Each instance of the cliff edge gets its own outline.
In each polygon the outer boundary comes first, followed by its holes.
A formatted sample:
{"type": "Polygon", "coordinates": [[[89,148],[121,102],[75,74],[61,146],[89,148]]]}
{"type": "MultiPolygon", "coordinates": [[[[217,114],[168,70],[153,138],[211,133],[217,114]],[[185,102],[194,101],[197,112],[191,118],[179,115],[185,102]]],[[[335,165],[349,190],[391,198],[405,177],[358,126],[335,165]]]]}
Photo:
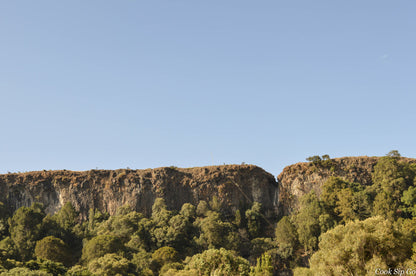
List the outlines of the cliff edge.
{"type": "Polygon", "coordinates": [[[202,200],[209,202],[214,196],[218,197],[225,214],[233,214],[236,210],[249,208],[254,201],[260,202],[264,208],[267,216],[276,216],[278,208],[278,186],[274,176],[254,165],[226,165],[218,166],[187,168],[166,167],[153,169],[137,170],[122,169],[118,170],[93,170],[81,172],[64,170],[58,171],[44,171],[21,173],[12,173],[0,175],[0,200],[8,206],[12,212],[22,206],[30,206],[34,201],[43,203],[48,213],[53,213],[60,209],[66,202],[70,201],[83,219],[86,219],[90,208],[95,208],[113,215],[119,207],[128,204],[134,209],[145,214],[149,215],[155,199],[159,197],[164,198],[169,209],[179,209],[183,204],[188,202],[196,205],[202,200]]]}
{"type": "MultiPolygon", "coordinates": [[[[299,198],[313,190],[318,195],[320,195],[322,186],[331,176],[339,177],[347,181],[359,183],[363,185],[372,185],[372,174],[374,171],[374,167],[377,163],[380,157],[372,157],[363,156],[359,157],[346,157],[330,159],[320,162],[302,162],[285,167],[283,171],[278,175],[279,191],[279,212],[284,215],[287,215],[298,208],[299,198]]],[[[416,163],[416,159],[400,157],[400,160],[411,163],[416,163]]]]}
{"type": "MultiPolygon", "coordinates": [[[[12,173],[0,175],[0,201],[6,204],[12,212],[22,206],[29,206],[36,201],[44,204],[47,213],[54,213],[62,207],[69,200],[78,212],[83,220],[87,218],[89,210],[93,208],[113,214],[123,205],[127,204],[137,211],[149,215],[155,199],[159,197],[164,198],[169,209],[180,209],[183,204],[188,202],[196,205],[202,200],[209,202],[215,195],[220,201],[224,215],[233,215],[235,211],[250,208],[253,202],[260,202],[267,216],[272,217],[290,214],[298,208],[299,198],[313,190],[320,196],[322,185],[332,176],[340,177],[350,182],[355,182],[365,185],[371,185],[374,168],[380,157],[347,157],[331,159],[320,162],[302,162],[285,167],[276,180],[273,175],[254,165],[232,165],[186,168],[166,167],[162,168],[139,170],[122,169],[116,170],[93,170],[80,172],[63,170],[57,171],[44,171],[21,173],[12,173]]],[[[416,159],[406,158],[401,157],[400,160],[411,163],[416,163],[416,159]]]]}

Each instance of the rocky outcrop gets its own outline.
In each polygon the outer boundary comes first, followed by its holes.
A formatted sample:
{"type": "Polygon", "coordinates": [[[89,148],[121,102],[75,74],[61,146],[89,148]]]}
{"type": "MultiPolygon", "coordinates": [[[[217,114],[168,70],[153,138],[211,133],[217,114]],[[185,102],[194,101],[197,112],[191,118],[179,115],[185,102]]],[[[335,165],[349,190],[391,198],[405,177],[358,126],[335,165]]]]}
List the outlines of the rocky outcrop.
{"type": "Polygon", "coordinates": [[[12,212],[22,206],[30,206],[34,201],[43,203],[48,213],[53,213],[60,209],[69,200],[80,213],[82,219],[87,218],[89,209],[94,208],[114,214],[119,207],[128,204],[136,210],[148,215],[156,197],[165,198],[168,208],[179,209],[183,204],[188,202],[196,205],[201,200],[209,201],[216,195],[222,204],[224,214],[233,214],[236,210],[249,208],[255,200],[261,203],[268,216],[273,216],[277,214],[278,186],[274,177],[260,168],[252,165],[225,165],[184,169],[174,167],[140,170],[94,170],[82,172],[68,171],[46,171],[22,173],[11,173],[0,176],[0,201],[5,202],[12,212]]]}
{"type": "MultiPolygon", "coordinates": [[[[332,159],[316,163],[310,162],[305,162],[299,163],[285,167],[278,177],[279,189],[279,209],[281,214],[286,215],[297,209],[299,198],[313,190],[318,195],[320,195],[322,185],[332,176],[340,177],[350,182],[355,182],[364,185],[372,185],[372,174],[377,163],[380,157],[371,157],[363,156],[361,157],[345,157],[332,159]]],[[[403,161],[412,163],[416,163],[416,159],[406,158],[399,158],[403,161]]]]}
{"type": "MultiPolygon", "coordinates": [[[[276,181],[273,176],[255,165],[231,165],[189,168],[167,167],[163,168],[140,170],[94,170],[81,172],[71,171],[45,171],[22,173],[12,173],[0,175],[0,201],[5,202],[12,212],[22,206],[30,206],[34,201],[43,203],[48,213],[54,213],[66,202],[70,201],[80,213],[82,218],[87,219],[89,208],[94,208],[114,214],[118,208],[126,204],[149,216],[154,200],[158,197],[164,198],[169,208],[178,209],[187,202],[197,205],[201,200],[210,201],[215,195],[219,200],[226,215],[234,214],[236,210],[249,208],[254,201],[261,202],[267,216],[286,215],[297,209],[299,200],[301,196],[313,190],[320,196],[322,185],[332,176],[340,177],[351,182],[357,182],[367,186],[372,184],[372,173],[380,157],[348,157],[331,159],[316,163],[310,162],[303,162],[288,166],[281,172],[276,181]]],[[[400,158],[404,162],[416,163],[416,159],[400,158]]]]}

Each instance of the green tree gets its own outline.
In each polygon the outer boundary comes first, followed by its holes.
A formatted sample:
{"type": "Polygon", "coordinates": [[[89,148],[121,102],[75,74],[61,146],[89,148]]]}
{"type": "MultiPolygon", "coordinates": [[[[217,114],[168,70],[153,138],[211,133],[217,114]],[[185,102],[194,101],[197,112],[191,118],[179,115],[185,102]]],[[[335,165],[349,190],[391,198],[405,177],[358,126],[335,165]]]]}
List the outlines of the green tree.
{"type": "Polygon", "coordinates": [[[125,258],[113,253],[111,253],[103,256],[90,262],[87,269],[96,275],[111,276],[130,276],[134,275],[135,270],[134,265],[125,258]]]}
{"type": "Polygon", "coordinates": [[[72,229],[76,224],[78,220],[78,214],[73,206],[71,202],[66,202],[60,210],[53,216],[55,220],[62,229],[69,231],[73,230],[72,229]]]}
{"type": "Polygon", "coordinates": [[[322,160],[326,161],[329,160],[330,160],[330,156],[327,154],[323,155],[322,156],[322,160]]]}
{"type": "Polygon", "coordinates": [[[156,250],[152,255],[154,270],[157,271],[164,265],[168,263],[171,263],[179,261],[179,258],[178,253],[174,248],[166,246],[167,247],[162,247],[156,250]]]}
{"type": "Polygon", "coordinates": [[[369,206],[367,202],[366,194],[362,192],[354,192],[354,190],[350,188],[346,188],[338,191],[338,200],[335,207],[334,211],[342,218],[342,222],[346,222],[357,219],[363,219],[368,217],[369,213],[369,206]]]}
{"type": "Polygon", "coordinates": [[[271,256],[266,253],[257,259],[257,261],[256,266],[251,269],[250,276],[272,276],[273,274],[273,267],[271,264],[271,256]]]}
{"type": "Polygon", "coordinates": [[[266,238],[262,237],[263,238],[256,238],[251,240],[250,243],[250,254],[249,258],[248,258],[250,262],[256,260],[257,258],[261,257],[261,255],[275,248],[276,246],[275,242],[270,238],[266,238]]]}
{"type": "Polygon", "coordinates": [[[171,216],[167,224],[159,225],[153,230],[155,235],[158,240],[158,244],[163,245],[172,246],[179,249],[183,247],[186,247],[189,242],[188,238],[189,232],[192,227],[192,220],[195,218],[189,217],[196,212],[195,211],[193,206],[189,204],[190,205],[183,206],[181,212],[175,216],[171,216]],[[161,236],[157,236],[160,232],[161,236]]]}
{"type": "Polygon", "coordinates": [[[174,216],[169,220],[169,224],[166,235],[166,245],[171,246],[175,248],[180,251],[184,250],[186,248],[191,246],[192,238],[195,232],[192,220],[192,218],[183,215],[183,214],[179,214],[174,216]]]}
{"type": "Polygon", "coordinates": [[[78,215],[71,203],[68,202],[56,213],[53,215],[48,215],[43,219],[40,237],[44,237],[53,236],[57,238],[62,240],[68,248],[71,253],[73,261],[76,261],[80,257],[82,249],[82,242],[83,238],[88,236],[85,231],[86,229],[86,223],[82,224],[77,224],[78,220],[78,215]]]}
{"type": "Polygon", "coordinates": [[[156,226],[152,230],[152,234],[157,244],[157,247],[161,247],[167,245],[168,238],[167,237],[169,225],[169,221],[173,213],[167,209],[164,199],[160,198],[156,198],[156,199],[152,207],[152,219],[156,226]]]}
{"type": "Polygon", "coordinates": [[[372,177],[373,182],[376,187],[388,193],[394,193],[393,188],[391,182],[398,179],[403,179],[402,165],[397,158],[388,156],[379,159],[377,163],[374,167],[374,171],[372,177]]]}
{"type": "Polygon", "coordinates": [[[42,224],[42,220],[45,215],[42,205],[35,203],[30,207],[22,207],[18,209],[15,213],[12,218],[9,219],[9,224],[11,237],[18,250],[22,260],[29,260],[32,256],[36,241],[39,237],[41,231],[42,224]]]}
{"type": "Polygon", "coordinates": [[[316,155],[314,156],[313,156],[306,158],[306,160],[315,164],[317,164],[321,162],[322,160],[320,156],[316,155]]]}
{"type": "Polygon", "coordinates": [[[194,220],[196,216],[196,210],[195,206],[189,203],[184,203],[186,204],[183,204],[179,213],[181,215],[186,218],[190,220],[194,220]]]}
{"type": "Polygon", "coordinates": [[[319,219],[326,215],[324,209],[321,205],[321,203],[314,192],[310,192],[302,197],[300,201],[300,208],[297,214],[294,215],[294,223],[297,229],[298,236],[299,242],[303,245],[306,252],[316,250],[318,243],[318,238],[321,233],[321,228],[327,229],[330,226],[326,225],[322,225],[321,222],[328,223],[328,220],[319,219]]]}
{"type": "Polygon", "coordinates": [[[373,274],[377,267],[400,267],[400,264],[411,256],[411,243],[407,234],[397,230],[392,223],[381,217],[373,217],[366,220],[350,222],[345,225],[340,225],[322,235],[319,245],[319,250],[311,257],[310,264],[310,271],[315,275],[366,275],[366,273],[373,274]]]}
{"type": "Polygon", "coordinates": [[[247,227],[251,238],[255,238],[260,236],[263,232],[264,226],[264,220],[263,215],[261,212],[261,204],[257,202],[254,202],[251,208],[247,210],[246,209],[245,215],[247,222],[247,227]]]}
{"type": "Polygon", "coordinates": [[[133,235],[128,243],[128,247],[135,249],[142,248],[148,251],[150,251],[156,249],[156,240],[153,234],[153,230],[155,226],[155,223],[150,219],[144,218],[138,222],[138,229],[133,235]]]}
{"type": "Polygon", "coordinates": [[[321,199],[326,212],[334,219],[339,222],[340,221],[345,222],[357,219],[364,219],[369,217],[371,208],[369,195],[368,195],[363,186],[357,183],[352,183],[344,180],[338,177],[330,177],[324,184],[322,188],[321,199]]]}
{"type": "Polygon", "coordinates": [[[65,275],[66,276],[93,276],[93,275],[87,268],[80,265],[75,265],[69,269],[65,275]]]}
{"type": "Polygon", "coordinates": [[[329,212],[333,211],[336,207],[339,200],[338,193],[339,191],[349,187],[352,185],[350,183],[338,177],[331,177],[323,184],[322,188],[322,192],[320,197],[328,211],[329,212]]]}
{"type": "Polygon", "coordinates": [[[0,256],[2,263],[8,259],[18,259],[19,253],[13,241],[10,237],[7,237],[0,241],[0,256]]]}
{"type": "Polygon", "coordinates": [[[166,271],[162,271],[164,272],[159,275],[164,276],[200,276],[203,274],[198,273],[198,271],[194,269],[190,270],[187,270],[179,268],[171,268],[166,271]]]}
{"type": "Polygon", "coordinates": [[[214,195],[209,203],[210,209],[213,211],[220,212],[221,210],[221,203],[217,196],[215,195],[214,195]]]}
{"type": "Polygon", "coordinates": [[[403,193],[412,182],[414,173],[408,169],[408,165],[400,162],[398,157],[387,156],[380,158],[374,168],[374,172],[372,176],[374,196],[375,200],[374,201],[373,215],[382,215],[392,219],[397,218],[399,206],[401,202],[401,198],[403,193]],[[377,196],[382,192],[383,196],[377,196]]]}
{"type": "Polygon", "coordinates": [[[209,207],[206,201],[201,200],[198,204],[197,206],[196,213],[197,215],[201,217],[206,216],[207,212],[209,211],[209,207]]]}
{"type": "Polygon", "coordinates": [[[6,207],[3,203],[4,202],[0,202],[0,239],[6,237],[8,230],[8,224],[7,222],[9,215],[8,209],[6,207]]]}
{"type": "Polygon", "coordinates": [[[250,267],[248,261],[243,258],[236,255],[231,251],[230,251],[223,248],[219,249],[210,249],[203,252],[199,254],[194,255],[188,260],[184,270],[194,270],[198,272],[198,275],[249,275],[250,267]]]}
{"type": "Polygon", "coordinates": [[[38,259],[36,260],[31,260],[25,263],[25,266],[31,269],[32,270],[36,270],[45,271],[52,274],[53,275],[64,275],[67,270],[67,269],[62,263],[49,260],[38,259]]]}
{"type": "Polygon", "coordinates": [[[30,270],[29,268],[23,267],[18,267],[14,268],[9,270],[10,271],[5,271],[0,273],[0,276],[43,276],[53,276],[53,274],[45,271],[39,270],[30,270]]]}
{"type": "Polygon", "coordinates": [[[97,209],[92,208],[89,210],[88,225],[88,230],[90,233],[94,233],[94,230],[95,232],[97,226],[104,221],[105,221],[109,218],[109,214],[106,212],[103,213],[101,212],[97,209]]]}
{"type": "MultiPolygon", "coordinates": [[[[184,269],[184,265],[182,263],[174,262],[172,263],[168,263],[162,266],[159,272],[159,275],[169,275],[174,272],[177,272],[178,270],[182,270],[184,269]]],[[[172,274],[175,275],[177,274],[172,274]]],[[[196,274],[195,276],[197,276],[196,274]]]]}
{"type": "Polygon", "coordinates": [[[71,256],[68,248],[66,244],[60,239],[52,236],[48,236],[36,242],[35,253],[36,257],[56,262],[60,262],[67,266],[71,263],[71,256]]]}
{"type": "Polygon", "coordinates": [[[138,225],[140,220],[144,218],[142,214],[132,211],[129,212],[129,208],[125,207],[120,209],[115,215],[109,217],[109,219],[103,222],[98,226],[97,225],[96,231],[97,235],[112,235],[116,236],[122,240],[123,242],[127,242],[131,237],[138,229],[138,225]]]}
{"type": "Polygon", "coordinates": [[[239,228],[243,228],[244,224],[244,221],[242,216],[241,215],[240,209],[235,212],[233,224],[237,227],[239,228]]]}
{"type": "Polygon", "coordinates": [[[315,276],[314,272],[310,269],[305,267],[296,267],[293,271],[294,276],[315,276]]]}
{"type": "Polygon", "coordinates": [[[414,186],[410,186],[407,190],[403,192],[403,197],[402,195],[401,202],[403,203],[403,207],[402,209],[410,215],[408,216],[412,216],[415,217],[416,215],[416,187],[414,186]]]}
{"type": "Polygon", "coordinates": [[[373,205],[373,215],[376,216],[381,216],[388,219],[393,220],[394,220],[397,216],[398,203],[387,193],[383,191],[380,191],[376,196],[373,205]]]}
{"type": "Polygon", "coordinates": [[[401,157],[401,154],[397,151],[399,150],[391,150],[386,156],[390,157],[397,158],[401,157]]]}
{"type": "Polygon", "coordinates": [[[156,198],[154,203],[152,207],[152,220],[159,226],[167,226],[170,218],[172,214],[167,208],[166,204],[163,198],[156,198]]]}
{"type": "Polygon", "coordinates": [[[110,235],[102,235],[94,237],[89,241],[85,245],[82,251],[82,259],[85,263],[89,263],[91,260],[102,257],[106,254],[111,253],[116,253],[124,250],[124,247],[120,239],[114,236],[110,235]]]}
{"type": "Polygon", "coordinates": [[[275,231],[275,239],[279,248],[279,254],[284,258],[291,257],[298,244],[297,231],[295,227],[287,216],[285,216],[277,223],[275,231]]]}
{"type": "Polygon", "coordinates": [[[136,271],[137,274],[142,276],[147,275],[153,275],[153,271],[151,270],[152,264],[152,254],[147,252],[143,249],[141,249],[134,253],[131,262],[135,265],[136,271]]]}
{"type": "Polygon", "coordinates": [[[195,221],[195,225],[200,228],[200,235],[198,239],[196,239],[197,244],[202,248],[206,249],[209,248],[216,248],[225,247],[228,249],[232,249],[236,250],[238,247],[239,239],[238,234],[235,233],[232,223],[222,221],[218,212],[212,211],[208,211],[207,215],[205,218],[195,221]]]}

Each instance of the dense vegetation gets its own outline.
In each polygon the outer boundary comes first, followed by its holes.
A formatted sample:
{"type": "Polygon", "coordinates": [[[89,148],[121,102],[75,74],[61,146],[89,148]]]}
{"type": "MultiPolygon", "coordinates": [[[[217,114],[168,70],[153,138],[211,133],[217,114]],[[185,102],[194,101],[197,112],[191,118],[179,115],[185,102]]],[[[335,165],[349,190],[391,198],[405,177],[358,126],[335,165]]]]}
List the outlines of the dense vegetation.
{"type": "MultiPolygon", "coordinates": [[[[91,209],[88,220],[81,222],[77,213],[71,204],[67,203],[55,215],[46,215],[42,205],[34,204],[30,207],[22,207],[13,214],[9,214],[5,206],[0,203],[0,275],[272,275],[281,272],[292,272],[296,275],[374,275],[375,270],[402,269],[416,269],[416,165],[401,160],[398,152],[394,151],[379,160],[374,169],[372,185],[366,186],[336,177],[330,178],[323,186],[319,195],[312,192],[301,198],[300,207],[297,211],[276,221],[270,221],[265,216],[260,203],[255,202],[246,210],[239,210],[231,217],[224,215],[219,200],[214,196],[210,202],[200,201],[197,207],[186,202],[180,210],[168,210],[163,199],[156,199],[153,205],[151,216],[147,217],[125,205],[113,216],[91,209]]],[[[309,158],[318,171],[332,162],[328,155],[321,158],[309,158]]]]}
{"type": "Polygon", "coordinates": [[[55,215],[46,215],[41,204],[35,204],[30,207],[22,207],[9,217],[6,210],[1,204],[1,240],[0,244],[1,260],[1,275],[190,275],[209,274],[213,271],[223,275],[271,275],[273,270],[271,255],[264,252],[275,247],[272,238],[266,238],[267,222],[263,217],[260,204],[255,202],[251,208],[242,212],[238,211],[233,219],[221,216],[221,206],[215,197],[208,203],[202,200],[196,207],[186,202],[179,211],[168,210],[163,199],[156,199],[152,209],[152,217],[146,217],[127,206],[119,209],[116,215],[110,216],[97,210],[91,210],[88,221],[78,222],[78,215],[70,203],[65,204],[55,215]]]}

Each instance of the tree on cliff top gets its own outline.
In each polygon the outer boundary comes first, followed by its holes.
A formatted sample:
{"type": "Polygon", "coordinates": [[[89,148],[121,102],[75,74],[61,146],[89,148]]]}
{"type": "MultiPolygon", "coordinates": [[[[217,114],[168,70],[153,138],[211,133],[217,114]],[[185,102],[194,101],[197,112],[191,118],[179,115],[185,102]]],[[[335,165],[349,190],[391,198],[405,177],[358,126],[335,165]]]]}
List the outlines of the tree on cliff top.
{"type": "Polygon", "coordinates": [[[307,161],[310,162],[314,163],[318,163],[322,160],[320,156],[316,155],[315,156],[311,156],[306,158],[307,161]]]}

